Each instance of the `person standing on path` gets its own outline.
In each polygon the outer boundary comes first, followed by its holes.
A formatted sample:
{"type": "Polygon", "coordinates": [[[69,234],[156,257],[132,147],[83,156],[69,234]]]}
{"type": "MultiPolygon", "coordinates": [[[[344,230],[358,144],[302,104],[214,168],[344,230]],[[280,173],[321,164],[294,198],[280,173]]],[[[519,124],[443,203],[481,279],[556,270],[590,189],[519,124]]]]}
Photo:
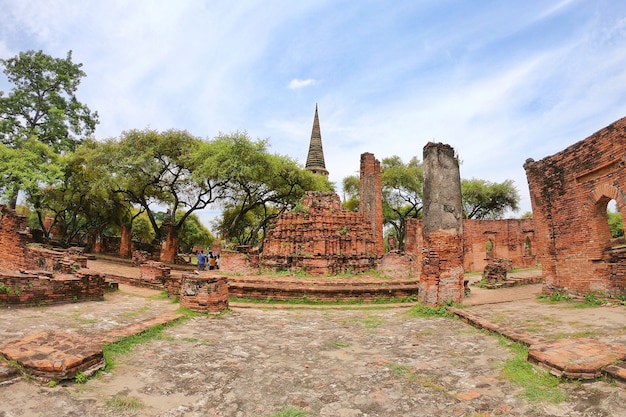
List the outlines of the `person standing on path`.
{"type": "Polygon", "coordinates": [[[197,263],[198,271],[204,271],[206,267],[206,259],[207,261],[206,255],[205,255],[203,250],[202,250],[198,253],[197,258],[197,263]]]}

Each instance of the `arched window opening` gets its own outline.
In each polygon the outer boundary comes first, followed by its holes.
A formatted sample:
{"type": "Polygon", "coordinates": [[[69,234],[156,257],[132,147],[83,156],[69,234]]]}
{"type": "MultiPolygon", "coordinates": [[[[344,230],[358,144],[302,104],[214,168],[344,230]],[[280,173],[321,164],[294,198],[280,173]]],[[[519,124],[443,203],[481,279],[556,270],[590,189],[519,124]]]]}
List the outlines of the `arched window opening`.
{"type": "Polygon", "coordinates": [[[524,255],[527,256],[531,256],[532,254],[532,247],[530,238],[527,236],[524,242],[524,255]]]}
{"type": "Polygon", "coordinates": [[[489,239],[486,243],[486,247],[485,245],[486,251],[486,259],[493,259],[493,251],[494,247],[493,243],[491,239],[489,239]]]}
{"type": "Polygon", "coordinates": [[[624,229],[621,212],[620,211],[615,200],[608,201],[606,211],[607,221],[611,236],[612,246],[625,244],[624,235],[624,229]]]}

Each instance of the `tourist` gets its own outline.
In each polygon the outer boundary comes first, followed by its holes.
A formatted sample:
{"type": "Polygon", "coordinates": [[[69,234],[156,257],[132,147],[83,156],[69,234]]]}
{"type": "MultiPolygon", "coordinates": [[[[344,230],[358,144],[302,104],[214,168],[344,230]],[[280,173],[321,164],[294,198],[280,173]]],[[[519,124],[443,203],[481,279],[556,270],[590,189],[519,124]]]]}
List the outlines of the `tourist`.
{"type": "Polygon", "coordinates": [[[209,268],[210,270],[214,270],[216,266],[216,257],[212,252],[209,258],[209,268]]]}
{"type": "Polygon", "coordinates": [[[216,259],[216,269],[219,270],[220,268],[220,254],[217,254],[216,259]]]}
{"type": "Polygon", "coordinates": [[[197,256],[197,263],[198,271],[204,271],[206,267],[206,262],[207,258],[203,250],[200,250],[200,251],[197,256]]]}

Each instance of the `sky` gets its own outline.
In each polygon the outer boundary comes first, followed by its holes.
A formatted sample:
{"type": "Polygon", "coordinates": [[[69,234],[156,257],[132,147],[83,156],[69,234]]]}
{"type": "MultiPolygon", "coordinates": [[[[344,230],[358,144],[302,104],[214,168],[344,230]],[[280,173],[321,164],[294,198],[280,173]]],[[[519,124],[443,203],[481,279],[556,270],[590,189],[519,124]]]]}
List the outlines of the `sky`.
{"type": "MultiPolygon", "coordinates": [[[[326,167],[341,197],[341,179],[358,173],[361,153],[370,152],[378,159],[398,155],[406,162],[413,156],[423,160],[423,148],[429,141],[452,145],[461,161],[460,178],[476,178],[498,183],[511,179],[520,194],[520,210],[507,216],[516,217],[532,210],[523,163],[530,157],[536,161],[559,152],[626,115],[626,0],[396,0],[392,1],[344,0],[227,0],[87,0],[0,0],[0,58],[9,59],[22,51],[37,50],[63,59],[69,50],[87,75],[78,87],[78,99],[100,114],[96,139],[118,137],[125,129],[183,129],[208,140],[220,134],[246,130],[252,139],[269,139],[270,152],[290,156],[305,166],[316,104],[318,108],[326,167]]],[[[0,73],[0,91],[11,89],[0,73]]]]}

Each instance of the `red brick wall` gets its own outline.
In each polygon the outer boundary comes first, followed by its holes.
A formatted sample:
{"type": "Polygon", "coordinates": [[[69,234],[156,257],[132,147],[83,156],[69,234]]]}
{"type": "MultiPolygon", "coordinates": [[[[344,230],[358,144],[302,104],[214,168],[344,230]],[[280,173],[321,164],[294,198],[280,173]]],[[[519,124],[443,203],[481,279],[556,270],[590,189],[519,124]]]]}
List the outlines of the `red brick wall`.
{"type": "MultiPolygon", "coordinates": [[[[370,222],[360,213],[350,212],[342,209],[339,197],[335,193],[307,192],[304,202],[305,212],[284,214],[279,217],[268,232],[259,259],[260,267],[264,268],[284,270],[303,269],[308,273],[316,275],[333,274],[344,272],[363,272],[376,267],[378,259],[377,252],[377,245],[373,238],[370,222]]],[[[226,258],[222,261],[226,265],[226,258]]]]}
{"type": "Polygon", "coordinates": [[[228,298],[229,296],[228,285],[226,277],[205,277],[192,274],[183,274],[181,282],[180,293],[180,303],[182,307],[188,308],[194,311],[203,313],[218,312],[229,307],[228,298]]]}
{"type": "Polygon", "coordinates": [[[62,275],[51,277],[40,275],[5,271],[0,273],[0,307],[33,307],[47,305],[62,304],[86,301],[103,300],[106,284],[103,276],[96,274],[91,274],[79,271],[74,275],[62,275]]]}
{"type": "Polygon", "coordinates": [[[509,259],[512,263],[513,268],[527,268],[537,266],[537,253],[533,219],[508,219],[506,220],[463,220],[464,267],[466,271],[483,271],[485,266],[494,259],[501,258],[509,259]],[[486,248],[489,240],[492,244],[492,249],[488,255],[486,248]],[[528,252],[526,247],[528,241],[528,252]]]}
{"type": "Polygon", "coordinates": [[[540,256],[546,286],[581,294],[591,291],[599,291],[611,294],[626,294],[626,279],[620,266],[623,261],[617,257],[608,256],[612,245],[610,233],[606,218],[606,205],[612,199],[616,201],[624,219],[626,219],[626,176],[624,151],[626,147],[626,118],[623,118],[560,152],[539,161],[527,160],[524,165],[529,185],[537,242],[537,252],[540,256]]]}
{"type": "Polygon", "coordinates": [[[384,276],[395,278],[404,278],[419,277],[420,265],[415,256],[409,254],[391,253],[386,253],[381,259],[380,264],[378,267],[378,273],[384,276]]]}
{"type": "Polygon", "coordinates": [[[249,261],[249,255],[247,254],[229,250],[223,250],[220,254],[220,271],[226,273],[241,275],[249,275],[258,273],[258,269],[252,266],[249,261]]]}
{"type": "Polygon", "coordinates": [[[382,199],[382,190],[380,162],[370,153],[363,153],[361,156],[360,169],[360,200],[359,211],[367,218],[370,223],[371,231],[375,244],[375,253],[379,256],[384,254],[383,218],[382,199]]]}
{"type": "Polygon", "coordinates": [[[152,261],[147,261],[139,266],[140,272],[140,279],[150,284],[164,284],[168,279],[171,274],[171,268],[166,266],[160,262],[152,261]]]}
{"type": "Polygon", "coordinates": [[[14,211],[4,206],[0,206],[0,269],[11,270],[17,270],[26,266],[25,247],[29,240],[28,234],[25,230],[27,222],[26,217],[19,215],[14,211]]]}

